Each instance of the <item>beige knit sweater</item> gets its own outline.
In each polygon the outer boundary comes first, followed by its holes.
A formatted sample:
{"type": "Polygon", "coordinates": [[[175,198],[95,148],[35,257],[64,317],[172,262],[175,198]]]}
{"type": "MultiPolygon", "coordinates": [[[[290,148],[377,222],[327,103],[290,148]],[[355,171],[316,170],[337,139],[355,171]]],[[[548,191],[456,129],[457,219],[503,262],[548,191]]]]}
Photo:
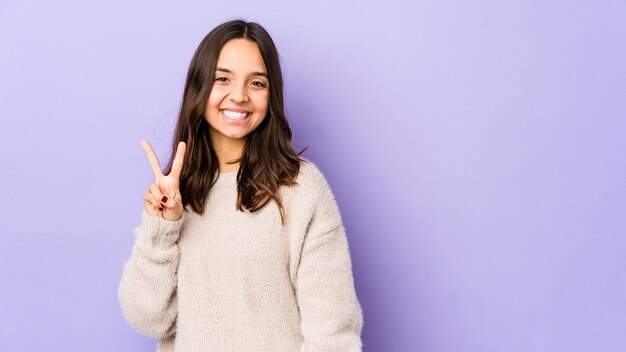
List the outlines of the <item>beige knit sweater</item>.
{"type": "Polygon", "coordinates": [[[237,211],[235,206],[237,194],[236,172],[222,173],[209,193],[204,214],[200,215],[192,211],[185,212],[180,220],[173,222],[144,214],[142,223],[135,231],[136,241],[130,258],[125,266],[118,293],[123,314],[131,326],[145,335],[159,338],[158,352],[257,351],[278,352],[361,351],[362,311],[355,292],[348,245],[338,208],[325,178],[312,162],[303,162],[296,186],[279,188],[287,220],[282,226],[277,206],[272,201],[255,213],[237,211]]]}

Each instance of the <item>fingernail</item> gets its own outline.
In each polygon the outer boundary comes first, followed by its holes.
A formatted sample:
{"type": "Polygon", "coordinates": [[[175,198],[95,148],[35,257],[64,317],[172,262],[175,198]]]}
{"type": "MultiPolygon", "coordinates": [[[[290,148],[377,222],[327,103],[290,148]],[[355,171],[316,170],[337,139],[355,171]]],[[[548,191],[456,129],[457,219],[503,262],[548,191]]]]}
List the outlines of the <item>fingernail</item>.
{"type": "Polygon", "coordinates": [[[159,207],[159,211],[162,211],[163,209],[163,207],[159,207]]]}
{"type": "Polygon", "coordinates": [[[166,203],[168,199],[168,197],[164,195],[161,200],[163,203],[166,203]]]}

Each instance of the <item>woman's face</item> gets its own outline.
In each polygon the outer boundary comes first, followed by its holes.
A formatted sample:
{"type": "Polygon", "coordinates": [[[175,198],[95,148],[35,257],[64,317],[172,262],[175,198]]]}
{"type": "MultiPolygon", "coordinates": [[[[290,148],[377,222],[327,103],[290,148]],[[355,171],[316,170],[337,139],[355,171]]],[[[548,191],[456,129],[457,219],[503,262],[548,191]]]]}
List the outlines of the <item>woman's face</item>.
{"type": "Polygon", "coordinates": [[[257,44],[247,39],[238,38],[227,41],[222,48],[218,60],[212,90],[208,98],[204,114],[205,118],[210,126],[210,135],[213,144],[227,143],[236,140],[244,141],[245,137],[261,124],[267,114],[269,97],[269,82],[266,67],[257,44]]]}

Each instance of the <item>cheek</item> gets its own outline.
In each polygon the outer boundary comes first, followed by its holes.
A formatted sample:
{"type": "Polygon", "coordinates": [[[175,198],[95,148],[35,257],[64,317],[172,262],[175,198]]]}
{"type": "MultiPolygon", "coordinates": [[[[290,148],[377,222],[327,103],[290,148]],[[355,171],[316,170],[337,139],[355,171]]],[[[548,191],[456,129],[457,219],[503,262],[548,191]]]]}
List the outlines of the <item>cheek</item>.
{"type": "Polygon", "coordinates": [[[225,94],[218,89],[214,88],[210,94],[208,99],[207,100],[207,108],[217,108],[224,98],[225,94]]]}
{"type": "Polygon", "coordinates": [[[267,94],[261,94],[255,98],[255,106],[258,111],[261,111],[266,113],[269,107],[269,95],[267,94]]]}

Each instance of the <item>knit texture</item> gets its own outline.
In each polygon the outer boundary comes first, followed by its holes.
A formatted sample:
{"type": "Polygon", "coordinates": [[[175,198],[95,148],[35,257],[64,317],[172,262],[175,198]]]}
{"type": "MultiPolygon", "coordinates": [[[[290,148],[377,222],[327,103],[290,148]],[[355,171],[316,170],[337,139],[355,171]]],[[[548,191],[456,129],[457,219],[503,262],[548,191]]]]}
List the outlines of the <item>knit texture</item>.
{"type": "Polygon", "coordinates": [[[330,351],[361,351],[362,311],[355,292],[348,244],[338,207],[326,179],[312,162],[302,162],[296,186],[282,186],[280,190],[286,217],[282,225],[277,205],[273,201],[255,213],[236,211],[237,186],[236,172],[222,173],[208,195],[204,214],[187,211],[180,220],[172,222],[144,213],[142,223],[135,231],[136,240],[130,258],[125,265],[118,293],[121,309],[128,323],[141,334],[159,338],[158,352],[229,351],[307,352],[330,351]]]}

